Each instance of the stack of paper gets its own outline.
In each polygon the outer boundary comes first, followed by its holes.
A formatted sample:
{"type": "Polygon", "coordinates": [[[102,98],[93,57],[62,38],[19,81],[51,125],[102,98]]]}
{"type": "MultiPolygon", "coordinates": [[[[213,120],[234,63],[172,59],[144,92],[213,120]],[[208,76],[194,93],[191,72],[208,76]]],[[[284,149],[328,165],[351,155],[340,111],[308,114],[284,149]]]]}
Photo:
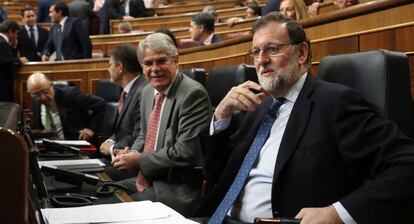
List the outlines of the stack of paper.
{"type": "Polygon", "coordinates": [[[159,224],[163,223],[176,224],[194,224],[198,223],[187,219],[177,212],[165,205],[159,202],[143,201],[138,202],[132,202],[112,204],[97,205],[91,206],[72,208],[52,208],[42,209],[42,213],[46,223],[53,224],[66,224],[103,223],[142,224],[159,224]]]}

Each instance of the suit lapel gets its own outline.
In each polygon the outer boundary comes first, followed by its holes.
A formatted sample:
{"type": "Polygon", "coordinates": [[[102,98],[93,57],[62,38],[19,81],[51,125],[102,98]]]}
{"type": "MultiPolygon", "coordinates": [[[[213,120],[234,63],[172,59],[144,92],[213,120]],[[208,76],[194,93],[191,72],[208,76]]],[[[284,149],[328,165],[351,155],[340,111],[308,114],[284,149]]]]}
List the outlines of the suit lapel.
{"type": "Polygon", "coordinates": [[[313,89],[313,82],[309,74],[305,82],[301,92],[297,99],[293,108],[284,133],[277,158],[274,174],[274,179],[275,181],[288,160],[291,155],[296,149],[299,142],[300,142],[303,135],[304,131],[307,126],[312,109],[313,101],[309,97],[313,89]]]}
{"type": "Polygon", "coordinates": [[[124,102],[120,113],[118,117],[117,122],[115,127],[119,127],[118,126],[121,120],[125,114],[128,108],[130,103],[134,97],[138,87],[137,87],[139,83],[139,79],[142,77],[138,77],[134,82],[124,102]]]}
{"type": "Polygon", "coordinates": [[[177,75],[165,99],[164,107],[163,109],[159,127],[157,143],[157,150],[162,146],[163,146],[165,138],[165,134],[170,117],[171,117],[175,102],[176,101],[175,96],[179,86],[183,78],[183,76],[181,73],[177,73],[177,75]]]}

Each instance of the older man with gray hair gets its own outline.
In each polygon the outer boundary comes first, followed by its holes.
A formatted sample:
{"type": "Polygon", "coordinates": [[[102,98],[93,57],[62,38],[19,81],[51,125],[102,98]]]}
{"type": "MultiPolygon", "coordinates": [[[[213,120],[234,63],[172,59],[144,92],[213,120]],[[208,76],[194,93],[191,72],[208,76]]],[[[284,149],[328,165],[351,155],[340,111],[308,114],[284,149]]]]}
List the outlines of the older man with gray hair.
{"type": "Polygon", "coordinates": [[[159,201],[171,207],[186,216],[191,216],[200,200],[201,173],[195,167],[201,166],[202,162],[201,144],[199,136],[202,131],[208,127],[211,116],[211,105],[205,88],[199,83],[186,76],[178,70],[178,55],[176,47],[170,37],[161,33],[155,33],[146,37],[146,39],[140,42],[137,51],[139,61],[143,68],[143,73],[149,84],[143,90],[140,110],[141,116],[141,132],[130,150],[126,148],[118,153],[112,164],[122,170],[139,169],[138,177],[118,182],[133,192],[130,196],[135,200],[146,200],[159,201]]]}

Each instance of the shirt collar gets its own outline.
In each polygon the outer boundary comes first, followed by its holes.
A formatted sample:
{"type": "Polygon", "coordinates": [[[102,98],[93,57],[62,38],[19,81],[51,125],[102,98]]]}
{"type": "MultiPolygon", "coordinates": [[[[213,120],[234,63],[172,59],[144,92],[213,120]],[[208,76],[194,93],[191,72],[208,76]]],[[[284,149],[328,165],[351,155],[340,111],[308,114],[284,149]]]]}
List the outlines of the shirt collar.
{"type": "MultiPolygon", "coordinates": [[[[26,32],[30,32],[30,26],[26,24],[24,25],[26,30],[28,31],[26,32]]],[[[33,25],[33,28],[36,33],[37,27],[36,25],[35,25],[33,25]]]]}
{"type": "Polygon", "coordinates": [[[65,21],[66,21],[68,17],[66,16],[58,23],[61,25],[62,29],[63,32],[65,21]]]}
{"type": "Polygon", "coordinates": [[[301,77],[295,84],[294,86],[287,91],[284,97],[285,97],[287,101],[293,102],[294,104],[297,99],[299,94],[303,86],[305,81],[308,74],[306,71],[301,77]]]}
{"type": "Polygon", "coordinates": [[[4,38],[5,39],[7,43],[9,43],[9,39],[8,38],[5,34],[1,33],[0,32],[0,36],[4,38]]]}
{"type": "Polygon", "coordinates": [[[212,41],[214,34],[215,33],[211,33],[203,42],[204,45],[210,45],[212,41]]]}
{"type": "Polygon", "coordinates": [[[123,89],[123,91],[127,93],[128,95],[132,86],[135,81],[140,75],[139,75],[137,76],[128,83],[123,89]]]}

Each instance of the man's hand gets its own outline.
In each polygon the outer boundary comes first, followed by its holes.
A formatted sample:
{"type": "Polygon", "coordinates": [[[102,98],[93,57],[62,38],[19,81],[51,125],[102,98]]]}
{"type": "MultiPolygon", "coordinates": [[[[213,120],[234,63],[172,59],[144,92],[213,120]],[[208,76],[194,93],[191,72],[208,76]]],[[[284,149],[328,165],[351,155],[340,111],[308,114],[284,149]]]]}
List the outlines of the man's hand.
{"type": "Polygon", "coordinates": [[[77,137],[81,140],[87,140],[93,137],[94,133],[93,131],[87,128],[85,128],[79,131],[79,136],[77,137]]]}
{"type": "Polygon", "coordinates": [[[295,218],[297,219],[301,219],[301,224],[341,224],[343,223],[336,211],[334,207],[331,204],[331,206],[319,208],[304,208],[297,214],[295,218]]]}
{"type": "Polygon", "coordinates": [[[112,165],[117,168],[121,170],[128,170],[137,169],[139,166],[139,160],[141,153],[135,150],[129,150],[127,146],[125,149],[118,152],[115,158],[112,162],[112,165]]]}
{"type": "Polygon", "coordinates": [[[100,149],[100,153],[107,156],[110,155],[110,149],[115,143],[115,141],[111,139],[108,139],[106,140],[101,144],[100,149]]]}
{"type": "Polygon", "coordinates": [[[216,119],[219,120],[232,116],[233,112],[241,110],[248,111],[253,111],[257,108],[255,107],[263,102],[260,100],[267,95],[262,89],[260,85],[252,81],[248,81],[244,83],[232,88],[223,99],[217,107],[214,114],[216,119]]]}
{"type": "Polygon", "coordinates": [[[49,61],[49,56],[45,55],[42,55],[41,60],[44,61],[49,61]]]}

